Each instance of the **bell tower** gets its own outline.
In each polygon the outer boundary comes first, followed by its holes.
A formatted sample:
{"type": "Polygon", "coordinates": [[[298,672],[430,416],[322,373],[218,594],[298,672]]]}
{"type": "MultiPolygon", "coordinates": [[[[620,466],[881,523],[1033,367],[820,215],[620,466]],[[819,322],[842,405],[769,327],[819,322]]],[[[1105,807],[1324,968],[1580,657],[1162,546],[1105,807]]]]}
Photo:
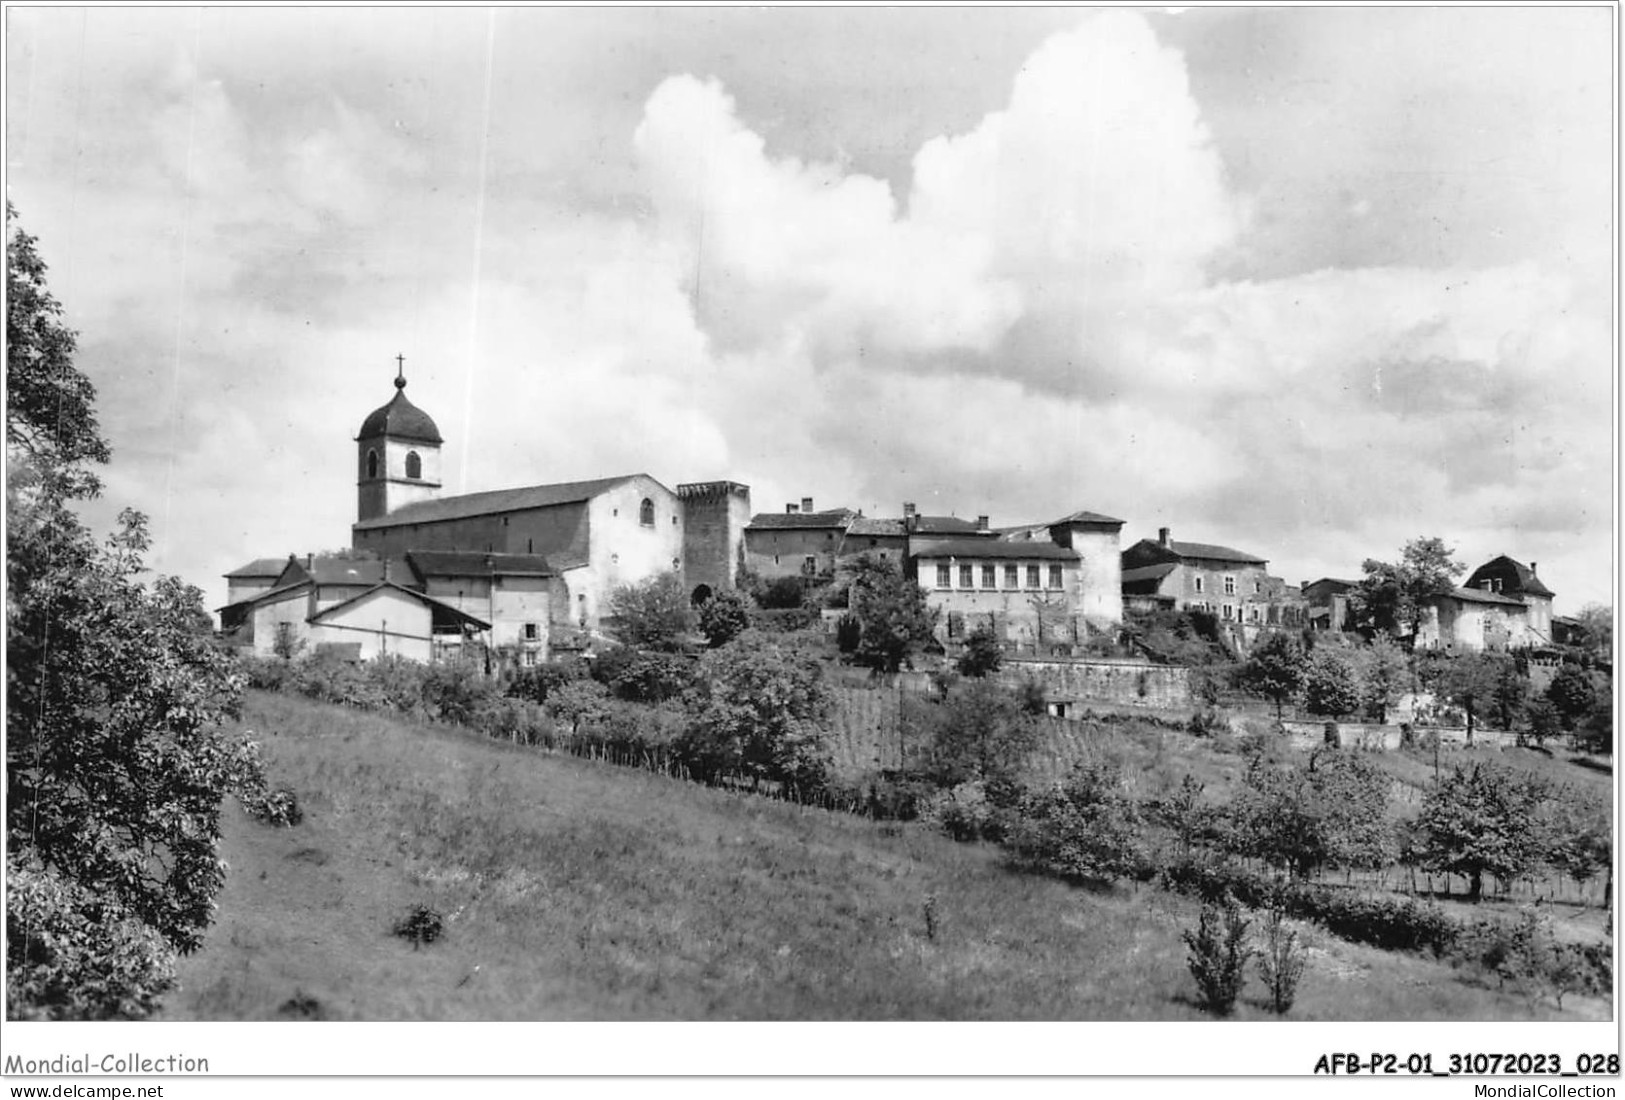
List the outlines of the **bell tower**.
{"type": "Polygon", "coordinates": [[[397,392],[390,402],[367,415],[356,438],[358,449],[358,522],[389,514],[408,503],[435,498],[441,487],[441,449],[443,441],[432,418],[409,401],[405,395],[404,356],[397,355],[398,372],[394,384],[397,392]]]}

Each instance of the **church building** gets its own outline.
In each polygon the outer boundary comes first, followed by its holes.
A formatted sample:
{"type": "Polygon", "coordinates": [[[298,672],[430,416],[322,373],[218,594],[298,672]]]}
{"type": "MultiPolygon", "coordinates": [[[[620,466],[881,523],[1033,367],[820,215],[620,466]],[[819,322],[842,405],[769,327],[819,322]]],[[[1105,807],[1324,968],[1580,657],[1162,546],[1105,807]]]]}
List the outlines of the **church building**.
{"type": "MultiPolygon", "coordinates": [[[[393,398],[364,418],[357,436],[357,516],[349,540],[355,560],[402,561],[393,588],[405,586],[463,614],[458,626],[466,633],[477,622],[484,645],[515,649],[531,664],[567,635],[591,637],[607,628],[608,602],[613,590],[674,571],[695,603],[735,584],[744,559],[744,529],[750,518],[749,486],[730,481],[684,483],[674,491],[646,473],[445,496],[441,492],[443,439],[432,417],[407,399],[404,371],[399,371],[393,398]]],[[[252,606],[278,587],[256,587],[255,562],[228,575],[233,602],[221,611],[223,625],[255,622],[252,606]]],[[[264,640],[244,638],[258,650],[264,640]]]]}

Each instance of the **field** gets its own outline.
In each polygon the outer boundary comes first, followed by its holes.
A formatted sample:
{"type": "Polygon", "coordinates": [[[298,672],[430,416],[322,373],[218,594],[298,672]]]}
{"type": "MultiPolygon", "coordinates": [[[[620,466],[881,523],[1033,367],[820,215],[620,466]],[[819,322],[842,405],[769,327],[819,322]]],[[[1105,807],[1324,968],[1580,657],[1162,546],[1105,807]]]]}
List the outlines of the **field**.
{"type": "MultiPolygon", "coordinates": [[[[296,790],[306,818],[296,828],[270,828],[228,806],[225,851],[232,870],[205,948],[185,960],[162,1019],[560,1020],[907,1019],[1200,1020],[1179,934],[1196,923],[1194,903],[1147,886],[1091,892],[1007,870],[989,845],[958,845],[925,829],[810,809],[281,696],[252,693],[244,723],[263,740],[274,783],[296,790]],[[445,915],[444,936],[419,947],[391,934],[392,926],[418,904],[445,915]]],[[[1438,962],[1345,943],[1301,925],[1310,960],[1291,1019],[1478,1020],[1607,1018],[1607,1002],[1569,996],[1561,1012],[1548,1001],[1533,1003],[1438,962]]],[[[1242,995],[1239,1018],[1267,1018],[1256,978],[1242,995]]]]}

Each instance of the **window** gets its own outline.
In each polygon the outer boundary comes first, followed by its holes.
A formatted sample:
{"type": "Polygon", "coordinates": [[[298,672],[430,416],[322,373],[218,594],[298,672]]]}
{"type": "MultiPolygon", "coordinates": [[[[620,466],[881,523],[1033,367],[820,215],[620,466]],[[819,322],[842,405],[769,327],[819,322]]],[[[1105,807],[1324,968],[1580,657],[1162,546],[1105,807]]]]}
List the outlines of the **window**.
{"type": "Polygon", "coordinates": [[[1014,565],[1006,565],[1004,571],[1004,586],[1008,589],[1019,588],[1019,567],[1014,565]]]}
{"type": "Polygon", "coordinates": [[[1236,578],[1232,575],[1227,575],[1223,578],[1224,592],[1225,595],[1236,595],[1236,578]]]}
{"type": "Polygon", "coordinates": [[[369,449],[366,462],[367,477],[370,479],[378,477],[378,467],[379,463],[377,451],[369,449]]]}
{"type": "Polygon", "coordinates": [[[525,650],[522,655],[522,662],[525,667],[534,667],[536,663],[537,654],[535,650],[525,650]]]}
{"type": "Polygon", "coordinates": [[[1254,585],[1254,595],[1261,594],[1262,590],[1262,584],[1260,580],[1255,580],[1254,585]]]}
{"type": "Polygon", "coordinates": [[[1204,592],[1204,578],[1199,575],[1194,577],[1194,591],[1199,594],[1204,592]]]}
{"type": "Polygon", "coordinates": [[[985,589],[991,589],[996,588],[996,567],[989,564],[984,564],[981,568],[981,587],[985,589]]]}
{"type": "Polygon", "coordinates": [[[409,451],[406,457],[405,467],[406,477],[410,479],[418,479],[422,477],[422,468],[421,459],[416,451],[409,451]]]}
{"type": "Polygon", "coordinates": [[[1026,567],[1026,587],[1035,589],[1039,587],[1040,573],[1039,567],[1035,565],[1030,565],[1026,567]]]}
{"type": "Polygon", "coordinates": [[[951,588],[951,569],[949,565],[945,563],[938,563],[936,567],[936,587],[941,588],[951,588]]]}
{"type": "Polygon", "coordinates": [[[804,558],[802,569],[802,573],[809,576],[817,574],[817,561],[816,556],[809,555],[804,558]]]}
{"type": "Polygon", "coordinates": [[[536,641],[539,637],[539,628],[537,623],[531,622],[527,622],[523,624],[523,638],[527,641],[536,641]]]}
{"type": "Polygon", "coordinates": [[[653,501],[647,498],[641,502],[640,509],[640,524],[644,526],[653,526],[655,521],[655,513],[653,501]]]}
{"type": "Polygon", "coordinates": [[[1048,570],[1048,587],[1055,589],[1061,588],[1063,583],[1063,569],[1061,565],[1057,564],[1051,564],[1048,570]]]}
{"type": "Polygon", "coordinates": [[[964,588],[972,588],[974,585],[974,570],[972,565],[968,564],[962,564],[959,569],[959,587],[964,588]]]}
{"type": "Polygon", "coordinates": [[[1232,605],[1225,603],[1222,608],[1222,618],[1227,621],[1232,619],[1232,614],[1233,610],[1232,605]]]}
{"type": "Polygon", "coordinates": [[[1250,620],[1255,623],[1260,622],[1260,609],[1255,605],[1250,608],[1250,620]]]}
{"type": "Polygon", "coordinates": [[[959,612],[950,612],[947,625],[947,633],[950,638],[957,638],[964,635],[964,615],[959,612]]]}

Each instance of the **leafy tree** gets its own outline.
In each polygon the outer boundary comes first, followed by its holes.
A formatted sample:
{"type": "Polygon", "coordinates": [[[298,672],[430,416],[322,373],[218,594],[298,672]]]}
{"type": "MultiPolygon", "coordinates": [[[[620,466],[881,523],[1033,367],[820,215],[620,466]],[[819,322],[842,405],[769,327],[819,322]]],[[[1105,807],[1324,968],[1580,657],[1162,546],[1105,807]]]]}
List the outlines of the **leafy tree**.
{"type": "Polygon", "coordinates": [[[1037,742],[1038,731],[1031,716],[1023,713],[1014,692],[982,679],[970,683],[946,700],[932,735],[926,766],[930,778],[941,787],[953,787],[972,780],[1014,782],[1028,754],[1037,742]]]}
{"type": "Polygon", "coordinates": [[[126,509],[112,538],[100,547],[69,504],[99,491],[99,480],[85,465],[108,459],[93,411],[94,389],[70,363],[75,339],[58,322],[62,310],[46,289],[33,239],[14,227],[8,206],[8,547],[6,783],[8,856],[7,932],[8,1014],[14,1017],[76,1018],[144,1015],[171,979],[175,954],[199,947],[226,869],[218,857],[220,809],[228,792],[259,806],[266,798],[257,744],[221,729],[236,710],[241,683],[211,635],[200,592],[170,576],[143,584],[146,520],[126,509]]]}
{"type": "Polygon", "coordinates": [[[1302,878],[1326,861],[1324,833],[1319,821],[1323,807],[1305,774],[1296,769],[1270,766],[1260,757],[1253,757],[1244,776],[1245,787],[1232,804],[1231,811],[1236,830],[1234,841],[1241,852],[1302,878]]]}
{"type": "Polygon", "coordinates": [[[914,581],[904,575],[891,561],[865,554],[853,561],[850,587],[852,613],[859,623],[860,637],[854,656],[856,663],[880,672],[896,673],[919,645],[932,639],[937,620],[937,610],[928,606],[924,590],[914,581]]]}
{"type": "Polygon", "coordinates": [[[1447,659],[1438,672],[1434,690],[1447,700],[1463,709],[1467,720],[1467,742],[1473,743],[1476,718],[1486,713],[1495,714],[1503,710],[1509,691],[1506,678],[1515,675],[1515,667],[1510,657],[1494,653],[1464,654],[1447,659]]]}
{"type": "Polygon", "coordinates": [[[1304,673],[1304,696],[1306,709],[1312,714],[1324,716],[1341,716],[1354,713],[1359,709],[1361,701],[1360,684],[1351,661],[1345,653],[1335,648],[1323,646],[1316,649],[1308,661],[1304,673]]]}
{"type": "Polygon", "coordinates": [[[1247,660],[1241,667],[1240,678],[1244,687],[1267,697],[1276,703],[1278,721],[1282,718],[1285,701],[1296,696],[1302,686],[1306,664],[1306,657],[1301,644],[1296,637],[1284,632],[1272,631],[1255,643],[1247,660]]]}
{"type": "Polygon", "coordinates": [[[1233,898],[1226,894],[1221,904],[1209,903],[1202,908],[1197,931],[1182,932],[1189,951],[1187,964],[1198,987],[1201,1006],[1216,1016],[1230,1016],[1245,981],[1246,963],[1255,951],[1247,942],[1247,931],[1250,924],[1233,898]]]}
{"type": "Polygon", "coordinates": [[[616,588],[610,595],[610,608],[615,636],[626,645],[655,649],[670,650],[680,649],[694,626],[695,616],[680,579],[675,572],[667,572],[635,584],[616,588]]]}
{"type": "Polygon", "coordinates": [[[1345,869],[1368,870],[1384,867],[1394,858],[1396,843],[1388,820],[1389,778],[1364,754],[1338,749],[1320,750],[1311,758],[1309,780],[1319,811],[1314,824],[1320,834],[1318,844],[1328,866],[1345,869]]]}
{"type": "Polygon", "coordinates": [[[702,658],[688,726],[675,745],[679,755],[698,778],[709,781],[729,774],[745,774],[761,780],[792,782],[810,790],[823,783],[831,759],[824,726],[831,703],[819,662],[750,630],[728,645],[708,652],[702,658]]]}
{"type": "Polygon", "coordinates": [[[1596,686],[1590,674],[1575,665],[1565,665],[1552,680],[1546,691],[1546,698],[1556,709],[1565,729],[1572,730],[1581,718],[1585,716],[1595,704],[1597,696],[1596,686]]]}
{"type": "Polygon", "coordinates": [[[1421,608],[1427,599],[1450,591],[1466,566],[1454,558],[1454,550],[1437,537],[1419,537],[1406,543],[1398,564],[1368,558],[1362,565],[1364,579],[1349,593],[1349,622],[1354,629],[1369,637],[1378,632],[1386,632],[1400,637],[1414,636],[1421,608]]]}
{"type": "Polygon", "coordinates": [[[958,662],[958,671],[965,676],[975,678],[984,677],[998,670],[1003,660],[1003,650],[992,628],[984,624],[977,627],[966,639],[965,650],[958,662]]]}
{"type": "Polygon", "coordinates": [[[684,654],[639,649],[629,646],[614,646],[599,654],[592,662],[592,677],[607,687],[616,697],[634,702],[655,703],[679,697],[693,681],[692,659],[684,654]]]}
{"type": "Polygon", "coordinates": [[[1541,855],[1540,808],[1547,795],[1547,785],[1535,775],[1477,763],[1469,767],[1458,766],[1426,795],[1418,821],[1420,836],[1418,864],[1430,870],[1465,875],[1469,880],[1469,897],[1476,902],[1482,895],[1483,876],[1490,873],[1505,882],[1525,874],[1541,855]]]}
{"type": "Polygon", "coordinates": [[[1137,803],[1123,791],[1119,769],[1109,763],[1091,762],[1078,764],[1063,784],[1021,798],[1003,841],[1016,862],[1033,866],[1067,879],[1107,881],[1139,872],[1146,863],[1143,847],[1144,827],[1137,803]]]}
{"type": "Polygon", "coordinates": [[[753,591],[754,598],[762,609],[792,609],[802,607],[805,601],[807,584],[802,576],[782,576],[771,579],[753,591]]]}
{"type": "Polygon", "coordinates": [[[1411,685],[1410,666],[1405,653],[1387,633],[1377,633],[1360,655],[1361,693],[1366,712],[1379,723],[1386,723],[1388,711],[1411,685]]]}
{"type": "Polygon", "coordinates": [[[36,239],[14,224],[16,211],[8,200],[6,210],[7,240],[7,443],[12,461],[12,478],[47,479],[50,493],[71,499],[98,496],[101,482],[85,463],[106,463],[111,454],[101,435],[94,407],[95,387],[73,364],[77,335],[61,323],[63,308],[46,286],[46,266],[38,256],[36,239]]]}
{"type": "Polygon", "coordinates": [[[717,648],[730,642],[750,627],[750,617],[746,599],[740,593],[730,590],[723,590],[716,593],[699,608],[698,626],[711,648],[717,648]]]}
{"type": "Polygon", "coordinates": [[[1585,606],[1575,617],[1581,625],[1581,645],[1598,656],[1611,655],[1614,617],[1611,606],[1593,603],[1585,606]]]}

